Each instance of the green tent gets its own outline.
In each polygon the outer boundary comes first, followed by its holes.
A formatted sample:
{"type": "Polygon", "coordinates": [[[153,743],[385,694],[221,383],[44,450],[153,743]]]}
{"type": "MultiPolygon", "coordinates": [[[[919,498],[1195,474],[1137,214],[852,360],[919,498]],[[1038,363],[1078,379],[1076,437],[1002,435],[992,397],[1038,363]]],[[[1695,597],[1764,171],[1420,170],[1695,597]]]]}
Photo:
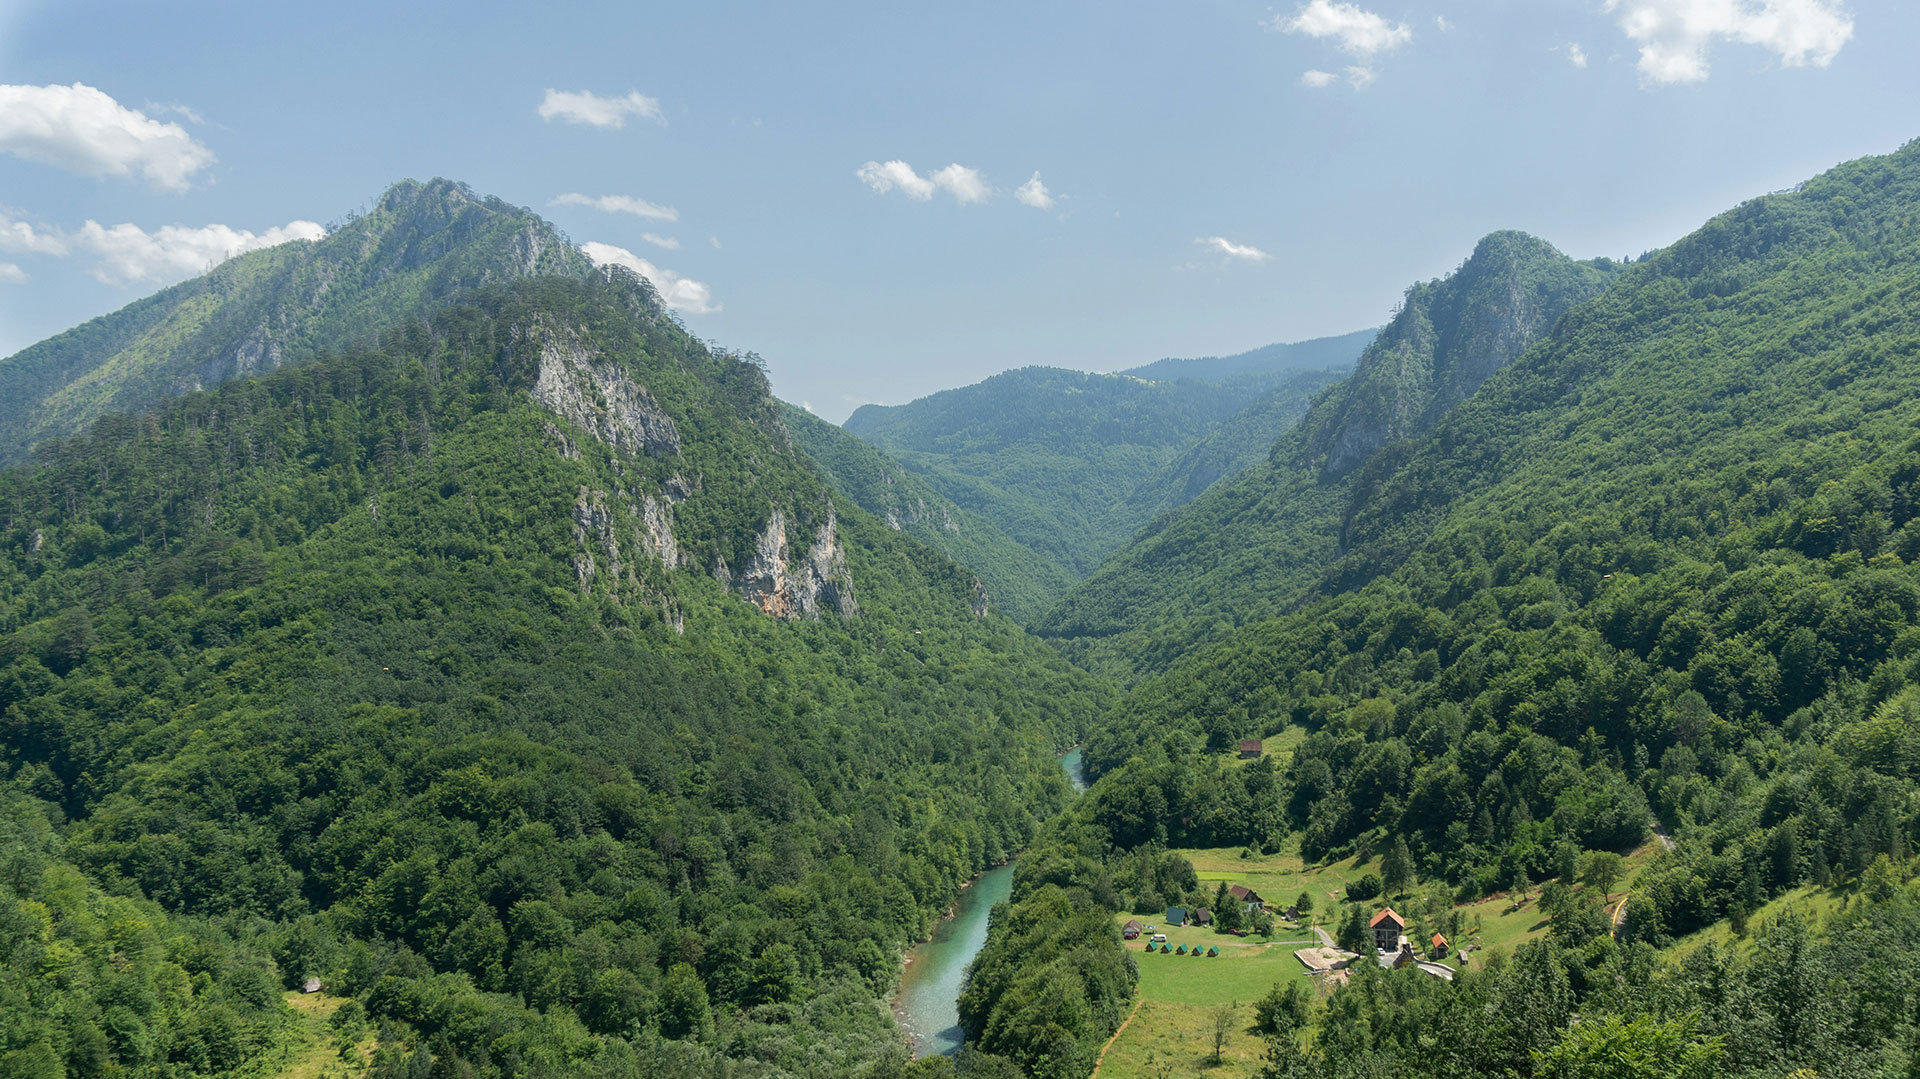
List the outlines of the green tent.
{"type": "Polygon", "coordinates": [[[1217,947],[1209,947],[1206,953],[1208,957],[1217,957],[1219,954],[1217,947]]]}
{"type": "Polygon", "coordinates": [[[1176,950],[1176,954],[1183,955],[1187,954],[1187,950],[1185,945],[1181,943],[1176,950]]]}
{"type": "Polygon", "coordinates": [[[1202,953],[1200,948],[1196,945],[1192,950],[1191,955],[1194,957],[1200,957],[1202,953]]]}

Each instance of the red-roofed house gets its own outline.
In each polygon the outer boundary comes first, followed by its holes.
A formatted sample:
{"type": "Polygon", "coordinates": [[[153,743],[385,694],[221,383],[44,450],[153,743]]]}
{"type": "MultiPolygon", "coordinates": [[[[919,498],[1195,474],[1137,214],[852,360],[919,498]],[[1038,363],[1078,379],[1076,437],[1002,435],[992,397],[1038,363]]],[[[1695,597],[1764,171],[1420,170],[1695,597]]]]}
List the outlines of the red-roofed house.
{"type": "Polygon", "coordinates": [[[1449,946],[1445,937],[1439,933],[1435,933],[1432,939],[1430,958],[1436,960],[1445,958],[1448,952],[1449,946]]]}
{"type": "Polygon", "coordinates": [[[1403,918],[1390,908],[1383,910],[1372,919],[1370,923],[1374,936],[1376,949],[1382,952],[1397,952],[1401,950],[1401,940],[1406,924],[1403,918]]]}

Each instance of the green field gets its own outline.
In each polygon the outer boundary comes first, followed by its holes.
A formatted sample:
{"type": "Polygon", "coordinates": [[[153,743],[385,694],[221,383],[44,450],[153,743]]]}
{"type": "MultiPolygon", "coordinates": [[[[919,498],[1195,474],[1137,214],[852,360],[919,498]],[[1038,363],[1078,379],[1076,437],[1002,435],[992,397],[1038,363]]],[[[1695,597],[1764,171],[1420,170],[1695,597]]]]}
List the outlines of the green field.
{"type": "MultiPolygon", "coordinates": [[[[1157,1079],[1161,1067],[1171,1062],[1174,1074],[1238,1079],[1255,1075],[1266,1051],[1263,1040],[1251,1032],[1252,1005],[1280,981],[1298,981],[1320,993],[1328,991],[1322,980],[1309,975],[1292,952],[1319,943],[1308,928],[1281,923],[1270,943],[1257,937],[1239,938],[1192,926],[1168,928],[1162,912],[1119,915],[1153,925],[1174,945],[1218,947],[1222,954],[1215,958],[1144,953],[1144,940],[1127,942],[1140,971],[1138,1012],[1113,1042],[1096,1075],[1103,1079],[1157,1079]],[[1213,1011],[1224,1004],[1238,1004],[1241,1016],[1217,1066],[1211,1065],[1213,1011]]],[[[1352,859],[1310,868],[1292,851],[1248,857],[1238,848],[1176,850],[1191,861],[1208,891],[1223,881],[1250,886],[1272,906],[1287,907],[1304,891],[1316,901],[1310,921],[1328,927],[1338,923],[1350,882],[1378,869],[1377,862],[1358,864],[1352,859]]],[[[1456,907],[1470,927],[1456,942],[1491,951],[1506,950],[1547,929],[1536,891],[1520,899],[1501,893],[1456,907]]],[[[1643,867],[1660,854],[1657,844],[1650,843],[1629,857],[1623,879],[1608,899],[1617,903],[1643,867]]],[[[1807,895],[1804,888],[1767,907],[1763,914],[1793,903],[1823,911],[1836,904],[1832,897],[1807,895]]],[[[1405,914],[1418,901],[1412,895],[1369,900],[1367,910],[1398,904],[1405,914]]],[[[1707,939],[1732,937],[1724,922],[1678,947],[1692,947],[1707,939]]],[[[1458,969],[1457,952],[1445,961],[1458,969]]],[[[1485,961],[1476,953],[1473,964],[1485,961]]]]}

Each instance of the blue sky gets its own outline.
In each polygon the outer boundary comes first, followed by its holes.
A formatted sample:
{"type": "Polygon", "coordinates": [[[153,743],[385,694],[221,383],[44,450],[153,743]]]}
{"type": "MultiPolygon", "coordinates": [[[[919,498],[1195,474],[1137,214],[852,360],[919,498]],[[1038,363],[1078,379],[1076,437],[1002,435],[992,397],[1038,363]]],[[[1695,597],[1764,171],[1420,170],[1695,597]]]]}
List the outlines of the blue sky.
{"type": "Polygon", "coordinates": [[[655,5],[118,4],[0,0],[0,356],[152,292],[239,245],[310,234],[405,177],[449,176],[543,213],[602,257],[645,259],[698,336],[765,356],[780,394],[837,420],[863,401],[897,402],[1029,363],[1112,370],[1170,355],[1216,354],[1378,325],[1410,282],[1449,271],[1488,230],[1525,228],[1578,257],[1635,254],[1670,242],[1721,209],[1920,135],[1920,5],[1886,0],[1520,0],[977,4],[655,5]]]}

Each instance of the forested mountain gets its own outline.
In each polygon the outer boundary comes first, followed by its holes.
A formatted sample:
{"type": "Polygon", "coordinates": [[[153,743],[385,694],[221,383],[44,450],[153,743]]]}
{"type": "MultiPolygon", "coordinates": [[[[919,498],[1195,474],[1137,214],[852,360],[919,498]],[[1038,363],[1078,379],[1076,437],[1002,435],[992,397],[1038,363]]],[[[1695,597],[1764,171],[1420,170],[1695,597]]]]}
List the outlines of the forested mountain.
{"type": "Polygon", "coordinates": [[[1142,482],[1126,497],[1124,516],[1145,523],[1185,506],[1217,483],[1267,459],[1276,440],[1298,423],[1322,392],[1346,379],[1346,367],[1303,371],[1286,377],[1281,383],[1261,393],[1245,408],[1221,422],[1207,435],[1142,482]]]}
{"type": "MultiPolygon", "coordinates": [[[[617,270],[486,285],[384,312],[389,328],[273,372],[96,422],[87,435],[44,440],[34,466],[0,472],[0,721],[8,820],[50,819],[58,831],[1,832],[0,993],[33,1001],[0,1023],[19,1074],[213,1075],[258,1058],[283,1012],[274,994],[312,974],[363,1006],[381,1044],[373,1075],[890,1075],[906,1051],[877,997],[896,979],[899,955],[976,871],[1015,852],[1068,794],[1053,753],[1079,736],[1099,696],[1097,683],[978,603],[974,577],[840,496],[795,446],[756,363],[703,346],[667,315],[647,282],[617,270]]],[[[438,197],[457,216],[472,198],[452,187],[409,197],[438,197]]]]}
{"type": "MultiPolygon", "coordinates": [[[[1155,731],[1184,728],[1214,743],[1301,723],[1314,732],[1292,760],[1292,819],[1310,856],[1339,849],[1383,828],[1408,837],[1433,871],[1495,887],[1516,871],[1542,872],[1554,833],[1596,848],[1639,836],[1628,805],[1643,795],[1668,822],[1713,828],[1755,857],[1768,831],[1791,819],[1802,858],[1857,869],[1914,827],[1904,787],[1865,775],[1824,799],[1760,806],[1755,789],[1815,766],[1877,769],[1902,782],[1913,640],[1920,640],[1920,504],[1920,364],[1920,143],[1891,156],[1850,163],[1787,193],[1749,202],[1633,267],[1426,434],[1393,454],[1346,517],[1345,551],[1295,613],[1246,627],[1140,686],[1088,742],[1095,769],[1119,766],[1155,731]]],[[[1656,925],[1687,929],[1715,910],[1661,911],[1656,925]]]]}
{"type": "Polygon", "coordinates": [[[1453,275],[1412,286],[1389,324],[1368,345],[1350,377],[1313,401],[1310,411],[1272,444],[1261,462],[1206,490],[1183,513],[1157,521],[1035,625],[1087,665],[1129,676],[1157,669],[1242,623],[1276,615],[1301,596],[1345,549],[1347,518],[1375,481],[1375,473],[1354,468],[1390,444],[1424,432],[1546,331],[1573,305],[1598,293],[1620,269],[1608,261],[1575,262],[1534,237],[1507,231],[1487,236],[1453,275]]]}
{"type": "Polygon", "coordinates": [[[194,278],[0,360],[0,464],[20,462],[42,438],[75,434],[104,414],[142,409],[166,397],[305,361],[320,351],[378,331],[410,313],[424,312],[473,286],[545,274],[584,275],[591,268],[584,256],[538,216],[444,179],[396,184],[366,213],[354,216],[317,242],[297,241],[242,255],[194,278]]]}
{"type": "MultiPolygon", "coordinates": [[[[1523,903],[1539,881],[1545,936],[1447,983],[1361,965],[1324,1006],[1280,1000],[1263,1077],[1317,1079],[1367,1075],[1678,1076],[1892,1075],[1920,1066],[1914,933],[1920,918],[1920,354],[1920,142],[1891,155],[1847,163],[1789,192],[1750,201],[1630,267],[1424,433],[1387,447],[1362,465],[1341,514],[1342,555],[1317,574],[1292,612],[1247,626],[1179,661],[1103,713],[1084,750],[1100,780],[1021,860],[1017,911],[984,953],[996,959],[973,1012],[981,1032],[1038,1030],[1051,997],[1078,1001],[1068,1047],[1077,1064],[1104,1035],[1112,941],[1092,939],[1076,962],[1038,951],[1028,963],[1002,943],[1075,933],[1089,906],[1141,910],[1194,890],[1162,848],[1297,845],[1307,861],[1379,854],[1384,874],[1425,881],[1441,907],[1503,890],[1523,903]],[[1617,934],[1576,872],[1592,855],[1633,849],[1657,817],[1678,844],[1638,873],[1617,934]],[[1239,737],[1304,729],[1287,755],[1241,765],[1222,752],[1239,737]],[[1746,944],[1658,950],[1721,920],[1746,944]],[[1831,902],[1822,918],[1778,901],[1789,893],[1831,902]]],[[[1008,1053],[1047,1053],[1041,1039],[1013,1037],[1008,1053]]]]}
{"type": "MultiPolygon", "coordinates": [[[[1106,375],[1037,367],[1005,372],[975,385],[941,392],[901,406],[864,406],[847,419],[845,429],[886,451],[955,503],[992,521],[1015,540],[1067,569],[1076,579],[1089,573],[1154,516],[1193,497],[1190,493],[1250,462],[1345,365],[1344,361],[1304,371],[1295,362],[1334,356],[1361,334],[1289,347],[1301,350],[1211,380],[1195,377],[1154,381],[1130,374],[1106,375]]],[[[1212,364],[1217,361],[1160,361],[1153,369],[1212,364]]]]}
{"type": "Polygon", "coordinates": [[[954,504],[925,481],[871,445],[802,409],[783,404],[783,418],[795,441],[821,471],[835,491],[902,532],[939,551],[976,574],[985,587],[991,606],[1022,622],[1037,616],[1075,580],[1062,566],[1017,543],[988,520],[954,504]]]}

